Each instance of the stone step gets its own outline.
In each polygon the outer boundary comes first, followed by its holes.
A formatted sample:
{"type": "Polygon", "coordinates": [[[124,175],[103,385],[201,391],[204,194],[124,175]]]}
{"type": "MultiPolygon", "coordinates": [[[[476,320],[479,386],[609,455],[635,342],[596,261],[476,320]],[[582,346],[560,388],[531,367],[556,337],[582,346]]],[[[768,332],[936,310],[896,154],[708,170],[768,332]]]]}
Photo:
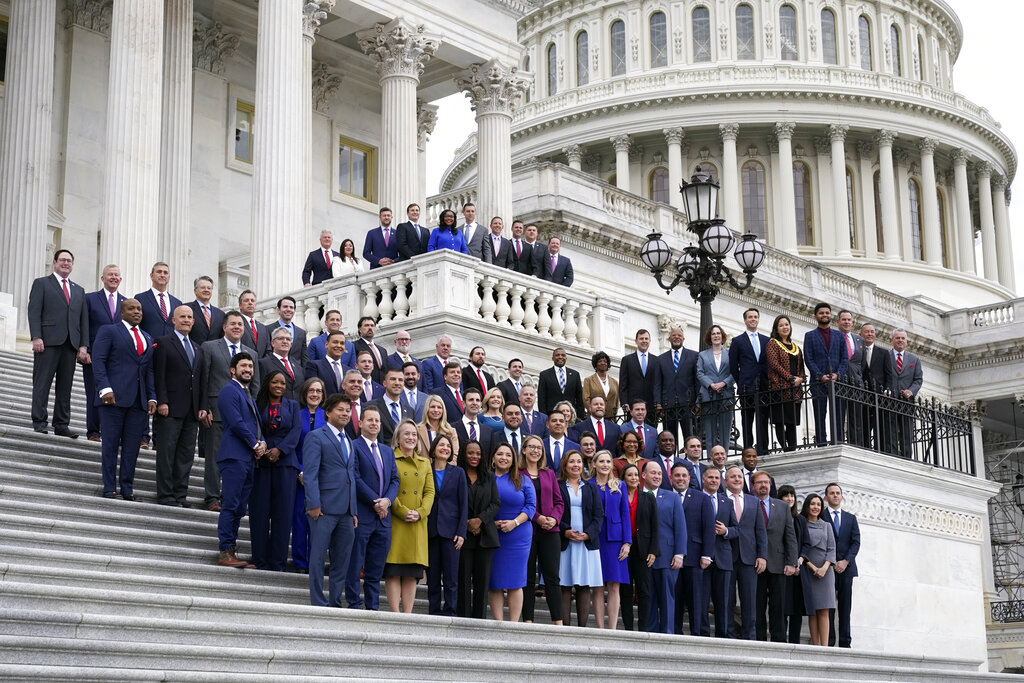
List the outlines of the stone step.
{"type": "MultiPolygon", "coordinates": [[[[112,681],[192,683],[222,683],[226,677],[220,672],[206,672],[151,669],[94,667],[47,665],[25,665],[0,663],[0,680],[13,682],[66,681],[77,683],[102,683],[112,681]]],[[[338,675],[316,676],[281,674],[244,674],[235,672],[229,677],[233,681],[248,683],[276,683],[281,680],[293,683],[316,683],[337,680],[338,675]]],[[[345,680],[350,683],[366,683],[380,679],[366,678],[356,678],[346,675],[345,680]]]]}

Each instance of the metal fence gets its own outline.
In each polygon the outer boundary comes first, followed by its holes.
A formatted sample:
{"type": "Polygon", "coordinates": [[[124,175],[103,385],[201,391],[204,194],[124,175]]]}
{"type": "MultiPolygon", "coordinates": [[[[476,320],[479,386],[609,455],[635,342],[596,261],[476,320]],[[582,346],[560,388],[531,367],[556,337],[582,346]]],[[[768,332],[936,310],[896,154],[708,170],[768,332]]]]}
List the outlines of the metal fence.
{"type": "Polygon", "coordinates": [[[991,611],[991,618],[993,622],[1006,623],[1015,623],[1024,622],[1024,601],[1014,600],[990,603],[991,611]]]}

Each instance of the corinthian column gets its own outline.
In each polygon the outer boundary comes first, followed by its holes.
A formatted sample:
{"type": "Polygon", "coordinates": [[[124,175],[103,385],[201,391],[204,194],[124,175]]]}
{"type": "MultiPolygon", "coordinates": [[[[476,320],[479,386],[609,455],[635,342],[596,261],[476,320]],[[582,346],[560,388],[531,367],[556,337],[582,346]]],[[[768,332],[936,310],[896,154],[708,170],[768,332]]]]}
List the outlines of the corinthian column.
{"type": "Polygon", "coordinates": [[[992,197],[998,264],[998,276],[1000,284],[1010,289],[1014,288],[1013,254],[1006,200],[1006,191],[1007,181],[1005,176],[997,175],[992,178],[992,197]]]}
{"type": "MultiPolygon", "coordinates": [[[[719,126],[723,142],[723,167],[720,180],[724,194],[724,217],[728,226],[739,232],[744,232],[740,200],[742,191],[737,160],[736,143],[738,135],[739,125],[735,123],[726,123],[719,126]]],[[[792,165],[790,159],[790,170],[792,165]]]]}
{"type": "Polygon", "coordinates": [[[620,189],[628,192],[630,188],[629,165],[629,151],[632,142],[630,136],[626,135],[620,135],[609,138],[616,153],[616,186],[620,189]]]}
{"type": "Polygon", "coordinates": [[[335,5],[335,0],[314,0],[303,3],[302,12],[303,45],[302,58],[303,88],[302,134],[303,138],[301,166],[303,182],[302,193],[303,212],[302,231],[303,241],[313,238],[312,214],[312,124],[313,102],[313,71],[312,48],[321,22],[327,17],[327,12],[335,5]]]}
{"type": "Polygon", "coordinates": [[[423,26],[416,26],[401,18],[397,18],[386,24],[378,24],[373,28],[355,34],[361,49],[375,61],[381,87],[381,117],[380,204],[393,209],[400,216],[403,207],[418,197],[417,187],[418,183],[416,91],[424,66],[440,45],[441,37],[427,34],[423,26]]]}
{"type": "Polygon", "coordinates": [[[929,266],[942,267],[942,253],[937,188],[934,164],[934,151],[937,144],[937,140],[925,138],[919,142],[919,147],[921,160],[922,190],[923,195],[921,202],[923,210],[922,215],[924,226],[924,240],[925,260],[929,266]]]}
{"type": "Polygon", "coordinates": [[[895,188],[895,181],[892,146],[898,133],[890,130],[879,130],[875,137],[879,152],[879,190],[882,212],[884,259],[889,260],[898,260],[900,256],[900,247],[897,223],[897,210],[895,188]]]}
{"type": "Polygon", "coordinates": [[[134,2],[115,2],[112,9],[107,117],[105,150],[104,203],[101,223],[100,264],[119,264],[126,292],[140,291],[146,286],[148,273],[157,256],[160,215],[160,173],[163,23],[164,3],[160,0],[138,0],[134,2]]]}
{"type": "Polygon", "coordinates": [[[848,199],[846,181],[845,139],[849,129],[848,125],[830,125],[829,130],[829,137],[831,145],[831,171],[833,210],[833,231],[836,256],[847,258],[852,256],[852,248],[850,232],[850,222],[848,212],[848,199]]]}
{"type": "Polygon", "coordinates": [[[511,124],[513,111],[532,82],[532,75],[519,72],[516,66],[506,66],[495,59],[483,64],[473,65],[455,78],[457,86],[466,93],[476,114],[478,161],[477,192],[478,219],[486,226],[494,216],[503,217],[507,232],[512,220],[511,185],[511,124]]]}
{"type": "Polygon", "coordinates": [[[781,220],[775,231],[775,246],[793,254],[797,253],[797,245],[794,178],[793,173],[792,140],[795,124],[791,122],[778,122],[774,128],[779,150],[779,174],[781,209],[781,220]]]}
{"type": "Polygon", "coordinates": [[[683,210],[683,202],[680,188],[684,178],[684,170],[682,158],[682,142],[684,138],[684,130],[680,127],[663,129],[668,148],[669,193],[671,205],[679,210],[683,210]]]}
{"type": "Polygon", "coordinates": [[[31,0],[14,0],[10,10],[3,116],[0,120],[0,172],[4,181],[0,184],[0,239],[5,261],[0,278],[0,291],[13,294],[13,304],[19,308],[18,329],[27,338],[27,302],[32,280],[42,274],[47,233],[48,189],[54,70],[54,47],[56,3],[31,0]]]}
{"type": "Polygon", "coordinates": [[[952,154],[956,203],[956,223],[960,270],[969,273],[976,273],[974,238],[974,229],[971,215],[969,195],[969,185],[966,166],[968,155],[965,149],[955,149],[952,154]]]}
{"type": "Polygon", "coordinates": [[[980,225],[982,237],[982,250],[984,274],[985,279],[998,282],[998,265],[992,199],[991,179],[993,168],[989,162],[978,162],[977,167],[979,208],[980,225]]]}
{"type": "Polygon", "coordinates": [[[562,149],[563,153],[567,156],[568,164],[570,168],[577,171],[581,171],[582,165],[583,148],[577,144],[571,144],[562,149]]]}

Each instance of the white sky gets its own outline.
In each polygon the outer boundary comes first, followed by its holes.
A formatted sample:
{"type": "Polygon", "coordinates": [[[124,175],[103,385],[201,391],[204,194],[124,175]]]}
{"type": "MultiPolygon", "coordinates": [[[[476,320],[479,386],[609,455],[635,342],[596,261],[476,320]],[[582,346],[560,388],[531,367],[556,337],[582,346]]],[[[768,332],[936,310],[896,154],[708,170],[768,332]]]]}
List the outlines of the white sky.
{"type": "MultiPolygon", "coordinates": [[[[1020,28],[1024,23],[1024,3],[1020,0],[946,0],[959,17],[963,27],[964,41],[959,57],[954,67],[954,86],[956,91],[988,110],[1017,148],[1018,155],[1024,153],[1024,94],[1017,81],[1016,74],[1020,59],[1020,28]]],[[[427,195],[436,193],[441,175],[451,161],[455,150],[476,127],[468,100],[462,93],[439,100],[438,122],[427,146],[427,195]]],[[[1024,235],[1020,234],[1024,221],[1024,183],[1013,183],[1017,195],[1009,206],[1009,217],[1014,241],[1015,265],[1019,287],[1024,287],[1024,235]]]]}

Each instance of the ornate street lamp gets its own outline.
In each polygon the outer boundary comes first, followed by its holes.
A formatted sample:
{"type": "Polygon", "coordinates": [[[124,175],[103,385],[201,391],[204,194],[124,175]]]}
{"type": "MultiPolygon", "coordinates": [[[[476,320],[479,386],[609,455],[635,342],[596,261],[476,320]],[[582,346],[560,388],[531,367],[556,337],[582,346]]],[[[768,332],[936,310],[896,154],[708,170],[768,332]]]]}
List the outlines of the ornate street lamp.
{"type": "Polygon", "coordinates": [[[688,287],[691,297],[701,305],[701,349],[706,348],[702,333],[713,323],[711,305],[719,292],[719,284],[729,284],[738,291],[743,291],[751,285],[754,275],[765,259],[764,248],[753,234],[742,234],[738,242],[732,232],[717,215],[719,185],[698,166],[689,183],[683,183],[680,190],[688,220],[688,229],[697,236],[698,244],[685,247],[675,264],[675,272],[670,282],[664,281],[663,276],[673,259],[671,248],[657,231],[651,232],[641,249],[641,260],[651,271],[660,287],[670,293],[680,282],[688,287]],[[737,281],[724,262],[731,250],[739,267],[746,276],[744,282],[737,281]]]}

